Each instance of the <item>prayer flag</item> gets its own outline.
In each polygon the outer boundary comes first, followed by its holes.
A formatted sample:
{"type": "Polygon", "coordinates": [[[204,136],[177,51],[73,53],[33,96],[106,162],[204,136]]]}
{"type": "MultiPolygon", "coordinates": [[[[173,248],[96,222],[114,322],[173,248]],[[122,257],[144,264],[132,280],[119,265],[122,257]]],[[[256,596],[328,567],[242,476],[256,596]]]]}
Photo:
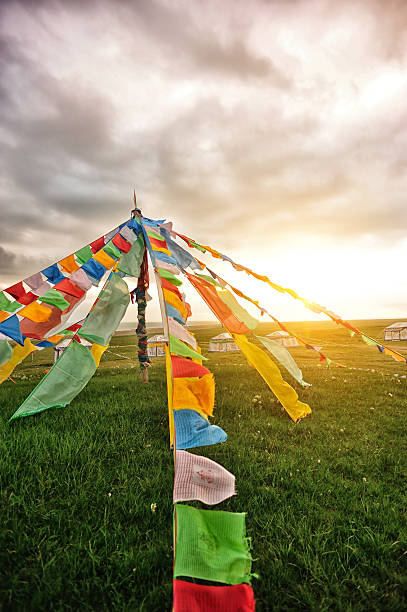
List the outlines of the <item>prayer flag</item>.
{"type": "Polygon", "coordinates": [[[53,265],[41,271],[43,275],[47,278],[47,280],[53,284],[55,284],[63,280],[65,277],[61,272],[59,269],[57,264],[53,264],[53,265]]]}
{"type": "Polygon", "coordinates": [[[75,258],[73,254],[70,255],[62,259],[58,262],[59,264],[63,269],[63,270],[69,274],[71,274],[77,270],[79,269],[79,267],[75,260],[75,258]]]}
{"type": "Polygon", "coordinates": [[[234,334],[235,341],[250,365],[254,367],[259,373],[279,400],[294,422],[298,421],[311,413],[310,407],[306,404],[299,401],[298,396],[294,389],[285,381],[284,381],[278,368],[266,353],[261,349],[247,340],[246,336],[234,334]]]}
{"type": "Polygon", "coordinates": [[[102,237],[101,237],[94,241],[89,245],[93,254],[94,254],[103,248],[105,244],[105,239],[103,235],[102,237]]]}
{"type": "Polygon", "coordinates": [[[51,289],[39,297],[39,302],[40,301],[55,307],[62,311],[66,310],[69,306],[69,303],[57,289],[51,289]]]}
{"type": "Polygon", "coordinates": [[[253,331],[259,325],[259,321],[250,315],[240,304],[233,295],[227,289],[217,288],[217,293],[221,300],[226,304],[237,319],[247,326],[247,328],[253,331]]]}
{"type": "Polygon", "coordinates": [[[20,296],[21,298],[26,293],[22,283],[21,281],[17,283],[6,289],[4,290],[8,293],[13,297],[18,300],[20,296]]]}
{"type": "Polygon", "coordinates": [[[22,304],[21,304],[17,301],[12,301],[7,298],[3,291],[0,291],[0,309],[10,313],[14,312],[20,308],[21,308],[22,304]]]}
{"type": "Polygon", "coordinates": [[[161,283],[162,287],[168,291],[172,291],[182,302],[182,295],[175,285],[166,279],[165,278],[161,278],[161,283]]]}
{"type": "Polygon", "coordinates": [[[247,584],[238,584],[230,586],[212,586],[192,583],[180,580],[174,579],[173,584],[173,612],[255,612],[255,601],[252,587],[247,584]]]}
{"type": "Polygon", "coordinates": [[[157,263],[159,267],[158,268],[160,275],[162,275],[162,271],[164,270],[172,274],[176,275],[180,274],[180,272],[179,268],[171,263],[165,262],[161,260],[157,262],[157,263]]]}
{"type": "Polygon", "coordinates": [[[122,255],[121,251],[111,242],[113,241],[109,241],[104,248],[104,251],[114,258],[119,259],[122,255]]]}
{"type": "Polygon", "coordinates": [[[92,256],[92,252],[91,247],[88,245],[75,252],[75,256],[77,261],[80,265],[82,265],[88,261],[92,256]]]}
{"type": "MultiPolygon", "coordinates": [[[[198,377],[203,376],[210,373],[208,369],[203,366],[192,361],[178,356],[172,355],[171,358],[172,369],[172,373],[174,378],[183,377],[198,377]]],[[[200,360],[202,357],[200,355],[200,360]]]]}
{"type": "Polygon", "coordinates": [[[183,342],[174,336],[170,332],[169,337],[169,346],[171,354],[174,354],[183,357],[189,357],[193,359],[203,360],[207,360],[207,358],[203,356],[198,352],[193,350],[189,347],[183,342]]]}
{"type": "Polygon", "coordinates": [[[235,495],[235,477],[219,464],[203,456],[195,455],[182,450],[177,450],[176,454],[175,469],[175,476],[173,494],[173,499],[174,503],[184,501],[197,500],[209,505],[217,504],[234,495],[235,495]]]}
{"type": "Polygon", "coordinates": [[[25,305],[27,306],[33,302],[37,300],[38,295],[37,295],[30,291],[31,292],[26,293],[22,296],[18,300],[21,305],[25,305]]]}
{"type": "Polygon", "coordinates": [[[295,361],[292,356],[286,348],[270,338],[268,337],[255,336],[277,360],[282,364],[298,383],[305,387],[311,385],[303,380],[302,372],[295,361]]]}
{"type": "Polygon", "coordinates": [[[215,393],[215,388],[214,375],[211,373],[202,377],[186,378],[174,378],[173,385],[173,410],[188,409],[196,409],[203,412],[203,416],[207,415],[212,416],[213,412],[215,393]]]}
{"type": "Polygon", "coordinates": [[[182,317],[179,311],[170,304],[166,302],[165,301],[165,305],[168,317],[172,317],[174,319],[181,325],[185,326],[186,322],[182,317]]]}
{"type": "Polygon", "coordinates": [[[176,449],[187,449],[197,447],[210,445],[225,442],[227,438],[226,433],[219,427],[214,425],[210,425],[209,422],[194,410],[183,409],[174,411],[173,410],[176,435],[176,449]]]}
{"type": "Polygon", "coordinates": [[[178,339],[182,340],[190,345],[193,349],[197,350],[197,344],[196,340],[193,335],[186,330],[185,326],[179,324],[176,320],[169,316],[168,315],[168,320],[169,332],[178,339]]]}
{"type": "Polygon", "coordinates": [[[40,272],[37,273],[25,279],[24,281],[31,289],[35,290],[44,282],[42,276],[40,272]]]}
{"type": "Polygon", "coordinates": [[[96,303],[86,319],[82,327],[78,332],[79,336],[85,338],[90,341],[104,346],[108,345],[113,334],[117,328],[127,309],[130,299],[129,291],[126,283],[117,273],[112,273],[110,278],[96,303]]]}
{"type": "Polygon", "coordinates": [[[50,317],[52,312],[50,308],[36,302],[33,302],[19,311],[19,315],[24,317],[32,321],[37,322],[43,322],[47,321],[50,317]]]}
{"type": "Polygon", "coordinates": [[[13,348],[12,354],[9,360],[1,366],[0,371],[0,384],[2,384],[10,375],[18,364],[28,355],[36,350],[36,348],[27,337],[24,342],[23,346],[18,344],[13,348]]]}
{"type": "Polygon", "coordinates": [[[249,583],[251,578],[251,556],[249,550],[249,542],[246,536],[245,513],[237,513],[213,510],[202,510],[183,504],[176,504],[174,512],[174,533],[176,533],[174,577],[184,576],[229,584],[249,583]]]}
{"type": "Polygon", "coordinates": [[[230,332],[240,334],[245,334],[250,331],[248,327],[237,318],[219,296],[215,287],[203,279],[188,273],[186,273],[189,280],[213,312],[218,319],[230,332]]]}
{"type": "Polygon", "coordinates": [[[110,269],[111,268],[115,265],[116,261],[103,249],[93,255],[93,259],[103,265],[106,269],[110,269]]]}
{"type": "Polygon", "coordinates": [[[136,278],[140,277],[139,276],[145,250],[145,244],[142,232],[133,243],[129,251],[123,255],[122,253],[118,265],[118,270],[129,276],[136,278]]]}
{"type": "Polygon", "coordinates": [[[35,414],[54,407],[63,407],[70,403],[84,387],[93,375],[96,370],[96,366],[95,361],[89,349],[73,340],[70,345],[65,349],[61,356],[33,391],[13,415],[10,420],[17,418],[35,414]]]}
{"type": "Polygon", "coordinates": [[[108,347],[109,346],[98,345],[100,344],[94,343],[93,343],[91,348],[90,351],[95,361],[96,366],[98,367],[100,363],[100,360],[103,354],[108,347]]]}
{"type": "Polygon", "coordinates": [[[137,237],[135,233],[126,225],[120,230],[120,234],[128,243],[133,244],[134,243],[137,237]]]}
{"type": "Polygon", "coordinates": [[[82,298],[86,292],[84,290],[74,283],[71,279],[66,278],[53,287],[54,289],[66,293],[75,297],[82,298]]]}
{"type": "Polygon", "coordinates": [[[11,358],[13,351],[8,341],[4,339],[0,340],[0,366],[8,362],[11,358]]]}
{"type": "Polygon", "coordinates": [[[171,291],[167,289],[163,289],[163,293],[165,302],[170,305],[178,311],[183,319],[187,319],[187,310],[185,305],[181,299],[177,295],[171,291]]]}
{"type": "Polygon", "coordinates": [[[112,239],[113,244],[121,251],[125,253],[126,253],[130,250],[131,246],[131,244],[124,239],[120,234],[116,234],[112,239]]]}
{"type": "Polygon", "coordinates": [[[7,319],[0,324],[0,332],[6,336],[14,340],[23,347],[24,341],[20,327],[20,323],[17,315],[13,315],[7,319]]]}
{"type": "MultiPolygon", "coordinates": [[[[161,278],[165,279],[175,286],[180,286],[183,284],[181,280],[177,278],[171,272],[166,269],[159,267],[158,272],[161,278]]],[[[176,274],[179,274],[179,270],[176,269],[176,274]]]]}
{"type": "Polygon", "coordinates": [[[76,285],[85,291],[88,291],[92,285],[91,281],[90,280],[85,271],[81,268],[74,272],[70,275],[70,280],[76,285]]]}
{"type": "Polygon", "coordinates": [[[105,266],[98,262],[94,258],[90,258],[87,262],[82,265],[82,270],[84,270],[88,276],[97,281],[96,283],[98,286],[100,280],[103,276],[105,274],[106,270],[105,266]]]}

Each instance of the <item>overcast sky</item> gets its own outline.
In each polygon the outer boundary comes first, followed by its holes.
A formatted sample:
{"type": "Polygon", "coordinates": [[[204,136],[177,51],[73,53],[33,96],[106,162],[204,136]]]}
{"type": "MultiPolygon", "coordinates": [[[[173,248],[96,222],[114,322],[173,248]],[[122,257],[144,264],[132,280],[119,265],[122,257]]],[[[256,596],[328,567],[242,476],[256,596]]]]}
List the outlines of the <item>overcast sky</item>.
{"type": "MultiPolygon", "coordinates": [[[[406,0],[228,1],[37,1],[2,2],[0,8],[0,288],[23,278],[95,239],[128,217],[134,186],[144,215],[174,220],[175,229],[219,250],[349,318],[407,317],[405,265],[407,250],[406,228],[407,216],[407,4],[406,0]]],[[[209,258],[204,259],[283,319],[313,318],[310,312],[292,302],[209,258]]],[[[207,309],[192,298],[195,319],[209,316],[207,309]]]]}

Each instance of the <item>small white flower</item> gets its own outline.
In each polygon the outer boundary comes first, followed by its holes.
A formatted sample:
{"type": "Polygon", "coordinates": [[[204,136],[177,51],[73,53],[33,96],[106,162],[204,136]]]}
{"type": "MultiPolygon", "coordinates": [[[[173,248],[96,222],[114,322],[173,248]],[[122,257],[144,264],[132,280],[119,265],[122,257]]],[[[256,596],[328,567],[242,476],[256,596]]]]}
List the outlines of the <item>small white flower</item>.
{"type": "Polygon", "coordinates": [[[151,503],[150,508],[152,513],[155,513],[157,505],[156,503],[151,503]]]}
{"type": "Polygon", "coordinates": [[[110,491],[108,494],[109,499],[111,497],[112,495],[112,494],[110,491]]]}

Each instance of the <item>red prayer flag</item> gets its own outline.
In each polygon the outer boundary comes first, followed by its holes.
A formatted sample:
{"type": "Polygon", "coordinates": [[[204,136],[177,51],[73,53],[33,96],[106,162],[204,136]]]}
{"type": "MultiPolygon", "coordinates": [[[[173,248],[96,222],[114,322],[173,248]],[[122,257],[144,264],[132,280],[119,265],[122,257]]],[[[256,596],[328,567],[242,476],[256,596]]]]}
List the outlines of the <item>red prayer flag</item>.
{"type": "Polygon", "coordinates": [[[206,368],[186,358],[181,357],[173,355],[171,355],[172,371],[174,378],[193,377],[201,377],[207,374],[210,374],[210,371],[206,368]]]}
{"type": "Polygon", "coordinates": [[[173,580],[173,612],[254,612],[255,608],[255,603],[253,591],[251,586],[247,584],[239,584],[231,586],[213,586],[191,583],[180,580],[173,580]]]}
{"type": "Polygon", "coordinates": [[[92,251],[92,253],[95,253],[104,247],[105,243],[104,238],[104,236],[103,236],[98,239],[94,241],[89,245],[92,251]]]}
{"type": "Polygon", "coordinates": [[[19,300],[19,298],[25,295],[26,293],[25,289],[24,289],[22,281],[19,281],[21,282],[15,284],[8,288],[4,290],[16,299],[19,300]]]}
{"type": "Polygon", "coordinates": [[[65,279],[61,281],[54,286],[54,289],[64,292],[75,297],[82,298],[85,293],[86,292],[66,277],[65,279]]]}
{"type": "Polygon", "coordinates": [[[166,279],[165,278],[161,278],[161,281],[162,287],[167,289],[170,291],[171,291],[176,294],[178,298],[182,301],[182,296],[180,292],[176,286],[166,279]]]}
{"type": "Polygon", "coordinates": [[[165,240],[160,240],[153,238],[149,236],[149,240],[151,244],[159,248],[168,248],[167,244],[165,240]]]}
{"type": "Polygon", "coordinates": [[[127,253],[131,248],[131,244],[124,239],[120,234],[116,234],[112,240],[113,244],[119,249],[123,252],[127,253]]]}
{"type": "Polygon", "coordinates": [[[28,305],[37,299],[38,296],[32,292],[31,291],[20,297],[18,298],[18,302],[24,305],[28,305]]]}

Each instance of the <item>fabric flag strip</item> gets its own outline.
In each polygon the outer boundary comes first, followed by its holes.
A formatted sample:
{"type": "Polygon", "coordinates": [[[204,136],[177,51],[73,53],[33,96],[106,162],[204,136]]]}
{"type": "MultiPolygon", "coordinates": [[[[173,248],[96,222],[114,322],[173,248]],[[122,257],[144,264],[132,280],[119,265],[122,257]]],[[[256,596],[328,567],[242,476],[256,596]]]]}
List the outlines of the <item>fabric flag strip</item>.
{"type": "Polygon", "coordinates": [[[29,338],[26,338],[23,346],[17,343],[13,350],[9,360],[3,364],[0,368],[0,384],[7,380],[17,365],[27,356],[36,350],[36,348],[31,342],[29,338]]]}
{"type": "Polygon", "coordinates": [[[211,445],[227,441],[227,435],[221,428],[215,425],[210,425],[207,420],[194,410],[186,409],[174,410],[174,420],[176,436],[176,449],[183,450],[203,446],[211,445]]]}
{"type": "Polygon", "coordinates": [[[240,334],[245,334],[250,331],[248,327],[237,318],[219,296],[215,287],[203,279],[186,272],[187,277],[198,292],[221,323],[227,328],[229,332],[240,334]]]}
{"type": "Polygon", "coordinates": [[[199,353],[188,346],[172,334],[170,332],[169,337],[169,346],[171,354],[177,355],[181,357],[188,357],[192,359],[207,360],[207,358],[203,356],[199,353]]]}
{"type": "Polygon", "coordinates": [[[286,369],[293,377],[296,381],[304,387],[312,386],[304,381],[302,372],[292,356],[286,348],[270,338],[259,336],[255,336],[265,347],[286,369]]]}
{"type": "Polygon", "coordinates": [[[1,341],[0,339],[0,366],[1,366],[6,363],[11,359],[13,352],[13,350],[7,340],[2,339],[1,341]]]}
{"type": "Polygon", "coordinates": [[[299,401],[297,393],[288,383],[284,381],[278,368],[264,351],[246,339],[246,336],[234,334],[233,336],[237,345],[245,356],[249,364],[253,366],[258,371],[294,422],[297,422],[311,413],[310,407],[306,404],[299,401]]]}
{"type": "Polygon", "coordinates": [[[185,377],[198,377],[203,376],[211,373],[207,368],[188,359],[174,355],[171,355],[171,363],[173,376],[174,378],[185,377]]]}
{"type": "MultiPolygon", "coordinates": [[[[278,292],[287,294],[296,299],[300,300],[306,308],[317,314],[323,313],[329,317],[332,321],[339,325],[343,326],[359,335],[366,335],[353,325],[325,307],[299,296],[293,289],[285,288],[271,281],[267,276],[258,274],[249,268],[236,263],[230,258],[206,245],[201,245],[193,240],[175,232],[179,237],[186,241],[188,245],[196,248],[200,247],[205,250],[211,253],[212,256],[229,262],[238,271],[244,271],[248,274],[269,285],[278,292]]],[[[382,351],[386,354],[393,357],[396,361],[407,362],[407,358],[388,347],[383,347],[387,350],[382,351]]],[[[367,337],[377,346],[384,346],[373,338],[367,337]]]]}
{"type": "Polygon", "coordinates": [[[229,586],[213,586],[197,584],[175,579],[173,582],[173,591],[174,595],[173,606],[173,612],[255,612],[255,603],[253,591],[251,586],[247,584],[240,584],[229,586]]]}
{"type": "Polygon", "coordinates": [[[187,408],[196,410],[206,418],[207,415],[212,417],[214,405],[215,389],[214,375],[211,373],[199,378],[175,378],[173,382],[173,406],[174,410],[186,409],[187,408]]]}
{"type": "Polygon", "coordinates": [[[196,340],[192,334],[186,330],[186,329],[183,325],[179,324],[176,320],[169,316],[168,318],[169,332],[178,339],[183,341],[190,345],[195,351],[197,348],[197,344],[196,340]]]}
{"type": "Polygon", "coordinates": [[[39,413],[48,409],[55,407],[63,407],[70,403],[84,387],[93,375],[96,370],[96,366],[95,361],[88,348],[74,341],[66,349],[61,356],[33,391],[13,415],[10,420],[39,413]]]}
{"type": "Polygon", "coordinates": [[[249,583],[251,576],[251,556],[249,550],[249,542],[245,535],[245,513],[235,513],[212,510],[201,510],[182,504],[175,504],[176,522],[176,549],[174,569],[174,578],[182,576],[230,584],[249,583]]]}
{"type": "Polygon", "coordinates": [[[235,476],[215,462],[205,457],[192,454],[178,449],[176,457],[175,474],[173,497],[173,503],[193,500],[197,500],[209,505],[217,504],[227,499],[235,494],[235,476]]]}

